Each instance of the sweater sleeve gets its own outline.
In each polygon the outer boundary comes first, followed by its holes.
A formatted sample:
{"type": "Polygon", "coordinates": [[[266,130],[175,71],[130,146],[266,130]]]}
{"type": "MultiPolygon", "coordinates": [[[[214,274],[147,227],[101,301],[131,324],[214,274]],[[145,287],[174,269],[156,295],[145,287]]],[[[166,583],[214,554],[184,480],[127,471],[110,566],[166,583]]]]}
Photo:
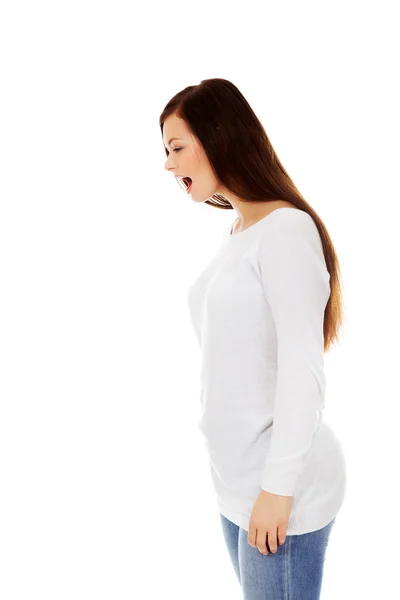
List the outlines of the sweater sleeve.
{"type": "Polygon", "coordinates": [[[277,346],[277,371],[271,439],[262,474],[261,488],[274,494],[292,496],[294,492],[296,481],[302,470],[308,452],[323,415],[325,399],[324,350],[323,324],[325,307],[330,295],[329,272],[326,267],[320,236],[313,218],[307,213],[298,209],[281,212],[271,229],[264,233],[258,247],[258,267],[265,296],[270,308],[275,327],[277,346]]]}

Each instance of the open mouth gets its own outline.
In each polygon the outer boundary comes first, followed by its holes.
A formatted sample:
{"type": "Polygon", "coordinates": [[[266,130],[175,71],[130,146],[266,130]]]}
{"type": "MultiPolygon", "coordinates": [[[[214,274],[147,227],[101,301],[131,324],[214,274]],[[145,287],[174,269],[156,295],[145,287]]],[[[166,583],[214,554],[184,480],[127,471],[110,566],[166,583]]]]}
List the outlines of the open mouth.
{"type": "Polygon", "coordinates": [[[185,178],[185,182],[187,185],[187,190],[186,190],[188,194],[191,191],[192,185],[193,184],[192,179],[188,177],[189,178],[185,178]]]}
{"type": "Polygon", "coordinates": [[[189,177],[183,177],[183,178],[178,181],[180,181],[182,182],[184,190],[185,191],[188,193],[189,193],[192,187],[192,179],[189,177]]]}

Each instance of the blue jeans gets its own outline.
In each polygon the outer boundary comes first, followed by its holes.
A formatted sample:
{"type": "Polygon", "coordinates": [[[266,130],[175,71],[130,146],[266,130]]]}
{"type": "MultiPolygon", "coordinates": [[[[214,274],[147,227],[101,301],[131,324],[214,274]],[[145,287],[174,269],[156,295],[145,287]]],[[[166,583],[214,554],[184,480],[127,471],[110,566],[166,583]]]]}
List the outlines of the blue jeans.
{"type": "Polygon", "coordinates": [[[268,554],[263,554],[248,543],[248,532],[242,528],[233,523],[220,513],[223,533],[233,567],[242,589],[243,595],[243,600],[319,600],[321,588],[325,555],[329,537],[335,518],[327,525],[319,530],[308,533],[296,535],[287,535],[284,544],[278,547],[276,553],[271,553],[267,542],[268,554]]]}

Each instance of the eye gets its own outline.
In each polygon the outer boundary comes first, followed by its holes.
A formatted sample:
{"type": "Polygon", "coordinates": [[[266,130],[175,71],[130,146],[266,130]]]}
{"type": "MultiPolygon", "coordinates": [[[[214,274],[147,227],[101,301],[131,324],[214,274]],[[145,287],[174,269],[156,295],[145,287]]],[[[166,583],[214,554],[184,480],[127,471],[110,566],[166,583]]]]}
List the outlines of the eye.
{"type": "MultiPolygon", "coordinates": [[[[176,148],[172,150],[175,152],[179,152],[182,148],[176,148]]],[[[166,150],[167,154],[167,156],[169,156],[169,152],[170,151],[166,150]]]]}

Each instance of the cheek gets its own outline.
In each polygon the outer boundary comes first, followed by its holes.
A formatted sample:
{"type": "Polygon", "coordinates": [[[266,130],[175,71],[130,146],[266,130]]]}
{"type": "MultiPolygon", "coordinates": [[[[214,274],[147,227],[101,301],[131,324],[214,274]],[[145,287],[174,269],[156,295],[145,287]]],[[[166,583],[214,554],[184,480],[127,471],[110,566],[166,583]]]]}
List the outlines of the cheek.
{"type": "Polygon", "coordinates": [[[199,169],[200,164],[199,161],[198,157],[194,151],[188,151],[184,157],[181,157],[184,159],[185,163],[189,168],[190,169],[195,169],[195,170],[199,169]]]}

